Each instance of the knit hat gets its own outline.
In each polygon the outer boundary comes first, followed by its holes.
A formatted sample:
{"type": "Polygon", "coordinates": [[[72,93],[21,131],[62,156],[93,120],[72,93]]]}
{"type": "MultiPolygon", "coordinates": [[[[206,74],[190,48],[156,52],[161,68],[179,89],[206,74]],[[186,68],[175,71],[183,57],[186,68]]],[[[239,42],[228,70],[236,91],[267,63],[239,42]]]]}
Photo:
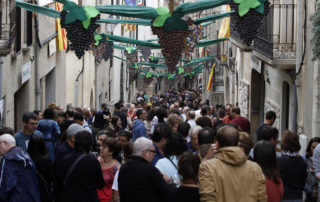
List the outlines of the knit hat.
{"type": "Polygon", "coordinates": [[[69,138],[76,135],[78,132],[85,131],[85,129],[83,127],[76,123],[71,124],[67,129],[66,132],[67,138],[69,138]]]}

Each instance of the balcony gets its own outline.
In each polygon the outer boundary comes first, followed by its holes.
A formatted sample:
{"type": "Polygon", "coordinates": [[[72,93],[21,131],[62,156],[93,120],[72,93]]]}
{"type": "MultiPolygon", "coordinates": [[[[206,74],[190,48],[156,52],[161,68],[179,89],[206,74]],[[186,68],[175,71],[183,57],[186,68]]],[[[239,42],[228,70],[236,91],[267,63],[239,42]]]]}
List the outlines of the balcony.
{"type": "Polygon", "coordinates": [[[15,36],[15,1],[1,1],[0,4],[0,56],[4,56],[8,55],[11,51],[11,44],[13,43],[15,36]]]}
{"type": "Polygon", "coordinates": [[[257,36],[254,40],[253,48],[254,48],[253,54],[258,57],[262,60],[274,66],[278,66],[281,68],[294,68],[295,64],[296,54],[296,4],[287,4],[279,3],[279,1],[273,0],[275,1],[270,1],[271,5],[271,9],[267,16],[263,20],[262,24],[260,28],[257,36]]]}

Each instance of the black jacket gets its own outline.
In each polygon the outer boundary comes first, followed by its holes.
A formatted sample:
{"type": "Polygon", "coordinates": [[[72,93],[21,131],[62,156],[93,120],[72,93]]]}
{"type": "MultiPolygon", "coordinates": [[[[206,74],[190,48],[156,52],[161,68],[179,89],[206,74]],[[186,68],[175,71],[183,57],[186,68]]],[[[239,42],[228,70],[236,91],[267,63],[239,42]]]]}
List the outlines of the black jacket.
{"type": "Polygon", "coordinates": [[[78,163],[71,174],[68,181],[67,181],[65,186],[63,186],[63,182],[70,168],[74,162],[81,154],[76,152],[75,152],[66,157],[62,162],[62,177],[57,179],[62,189],[60,200],[62,202],[99,202],[99,201],[96,189],[102,189],[105,183],[102,174],[102,170],[99,163],[97,159],[92,156],[88,155],[82,159],[78,163]]]}
{"type": "Polygon", "coordinates": [[[302,157],[300,156],[295,157],[283,155],[279,158],[278,159],[278,166],[283,183],[284,187],[284,195],[282,200],[301,200],[302,198],[302,192],[303,192],[306,181],[307,173],[307,166],[302,157]]]}
{"type": "Polygon", "coordinates": [[[120,196],[120,202],[131,202],[135,201],[140,202],[158,202],[165,201],[168,193],[168,186],[158,169],[153,166],[152,164],[147,162],[144,158],[137,156],[132,156],[130,160],[120,168],[118,180],[118,185],[120,196]]]}

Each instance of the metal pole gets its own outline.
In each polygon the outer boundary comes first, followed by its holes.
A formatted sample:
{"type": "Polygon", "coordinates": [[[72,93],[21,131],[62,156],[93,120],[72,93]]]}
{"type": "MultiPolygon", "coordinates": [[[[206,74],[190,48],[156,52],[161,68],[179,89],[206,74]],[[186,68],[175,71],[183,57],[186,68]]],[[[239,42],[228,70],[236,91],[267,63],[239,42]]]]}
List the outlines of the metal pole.
{"type": "Polygon", "coordinates": [[[36,13],[34,20],[35,24],[36,42],[34,43],[34,47],[35,65],[35,88],[36,104],[35,108],[38,110],[42,109],[41,108],[41,93],[40,80],[40,76],[39,55],[40,46],[39,33],[39,29],[38,16],[36,13]]]}

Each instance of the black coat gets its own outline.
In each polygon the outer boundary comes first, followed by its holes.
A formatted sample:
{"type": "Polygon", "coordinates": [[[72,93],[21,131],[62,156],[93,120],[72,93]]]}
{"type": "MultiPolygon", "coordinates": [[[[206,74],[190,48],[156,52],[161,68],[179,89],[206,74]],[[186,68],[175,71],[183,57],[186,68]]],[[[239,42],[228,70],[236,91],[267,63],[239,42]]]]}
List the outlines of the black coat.
{"type": "Polygon", "coordinates": [[[137,156],[132,156],[130,160],[120,168],[118,180],[118,185],[120,197],[120,202],[131,202],[135,201],[144,202],[158,202],[165,201],[168,193],[168,186],[158,169],[153,166],[152,164],[147,162],[144,158],[137,156]]]}

